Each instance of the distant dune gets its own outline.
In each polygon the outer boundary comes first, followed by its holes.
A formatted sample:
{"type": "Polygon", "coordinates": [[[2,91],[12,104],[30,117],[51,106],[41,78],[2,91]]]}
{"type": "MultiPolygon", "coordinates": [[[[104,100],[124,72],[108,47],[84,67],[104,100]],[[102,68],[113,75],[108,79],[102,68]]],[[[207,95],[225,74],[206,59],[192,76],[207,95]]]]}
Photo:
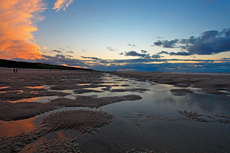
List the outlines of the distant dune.
{"type": "Polygon", "coordinates": [[[0,59],[0,67],[11,68],[20,68],[37,69],[52,69],[69,70],[80,70],[93,71],[92,69],[78,68],[70,67],[66,66],[54,65],[41,63],[37,63],[23,62],[8,60],[0,59]]]}

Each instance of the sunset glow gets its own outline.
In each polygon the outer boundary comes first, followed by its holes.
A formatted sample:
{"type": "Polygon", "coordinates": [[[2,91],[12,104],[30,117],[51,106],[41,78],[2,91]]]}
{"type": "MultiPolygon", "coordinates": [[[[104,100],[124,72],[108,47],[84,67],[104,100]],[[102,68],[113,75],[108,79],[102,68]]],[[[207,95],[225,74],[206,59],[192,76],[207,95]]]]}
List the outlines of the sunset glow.
{"type": "Polygon", "coordinates": [[[34,59],[41,59],[41,54],[39,51],[40,47],[36,44],[34,39],[33,32],[37,31],[37,26],[33,23],[36,21],[43,20],[43,18],[37,14],[45,10],[45,4],[40,0],[14,0],[10,1],[4,0],[0,2],[0,39],[0,52],[1,50],[0,58],[4,58],[9,59],[13,58],[34,59]]]}

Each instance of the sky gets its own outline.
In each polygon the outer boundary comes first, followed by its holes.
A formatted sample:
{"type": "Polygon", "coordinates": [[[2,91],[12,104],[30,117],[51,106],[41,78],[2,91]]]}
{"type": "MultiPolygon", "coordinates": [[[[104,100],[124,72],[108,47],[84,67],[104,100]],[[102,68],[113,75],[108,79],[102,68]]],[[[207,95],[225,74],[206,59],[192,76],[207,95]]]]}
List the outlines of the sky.
{"type": "Polygon", "coordinates": [[[178,72],[230,72],[230,0],[9,0],[0,0],[0,58],[18,61],[38,62],[51,64],[87,68],[105,71],[155,71],[178,72]]]}

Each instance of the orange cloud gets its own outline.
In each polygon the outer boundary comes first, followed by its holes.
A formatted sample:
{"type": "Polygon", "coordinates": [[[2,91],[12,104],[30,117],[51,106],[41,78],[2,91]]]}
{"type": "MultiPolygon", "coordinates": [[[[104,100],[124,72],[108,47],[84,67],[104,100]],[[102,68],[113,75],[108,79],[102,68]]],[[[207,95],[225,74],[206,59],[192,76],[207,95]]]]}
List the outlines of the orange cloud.
{"type": "MultiPolygon", "coordinates": [[[[62,66],[71,67],[77,68],[81,68],[81,66],[70,66],[66,64],[61,64],[62,66]]],[[[86,68],[88,67],[83,67],[86,68]]]]}
{"type": "Polygon", "coordinates": [[[1,0],[0,3],[0,54],[0,58],[7,58],[5,59],[17,58],[32,59],[41,58],[41,54],[39,51],[39,46],[35,42],[34,35],[33,37],[33,32],[37,31],[37,28],[35,24],[36,21],[43,20],[43,17],[39,16],[39,13],[45,10],[45,4],[40,0],[1,0]]]}
{"type": "Polygon", "coordinates": [[[57,0],[54,5],[53,9],[57,10],[55,11],[57,12],[61,9],[65,10],[73,1],[74,0],[57,0]]]}

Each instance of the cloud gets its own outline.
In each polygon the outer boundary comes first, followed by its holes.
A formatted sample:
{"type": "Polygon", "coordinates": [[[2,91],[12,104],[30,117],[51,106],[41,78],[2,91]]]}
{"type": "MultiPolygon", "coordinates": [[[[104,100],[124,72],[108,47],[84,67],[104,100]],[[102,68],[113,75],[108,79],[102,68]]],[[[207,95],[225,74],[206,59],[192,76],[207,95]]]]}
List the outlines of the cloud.
{"type": "Polygon", "coordinates": [[[44,3],[40,0],[1,0],[0,3],[0,54],[0,58],[10,59],[13,58],[19,58],[30,59],[41,58],[40,48],[35,42],[34,35],[33,37],[33,32],[37,31],[36,22],[43,20],[43,17],[39,16],[39,14],[46,9],[44,3]]]}
{"type": "Polygon", "coordinates": [[[47,48],[48,47],[44,46],[44,50],[47,50],[47,48]]]}
{"type": "Polygon", "coordinates": [[[65,64],[69,66],[76,66],[85,67],[87,66],[85,62],[81,60],[69,58],[64,56],[65,55],[62,55],[58,54],[54,56],[42,55],[42,58],[41,59],[37,59],[34,61],[44,63],[57,65],[61,65],[65,64]]]}
{"type": "Polygon", "coordinates": [[[137,45],[133,44],[128,44],[128,46],[135,47],[137,45]]]}
{"type": "Polygon", "coordinates": [[[62,53],[62,51],[58,50],[53,50],[50,52],[62,53]]]}
{"type": "Polygon", "coordinates": [[[157,54],[155,55],[150,56],[155,59],[161,58],[161,56],[157,54]]]}
{"type": "Polygon", "coordinates": [[[147,51],[145,50],[141,50],[142,53],[147,53],[147,51]]]}
{"type": "Polygon", "coordinates": [[[149,54],[142,54],[138,53],[135,51],[128,51],[130,52],[125,52],[125,56],[135,56],[143,58],[150,58],[149,54]]]}
{"type": "Polygon", "coordinates": [[[176,56],[174,55],[181,56],[190,56],[191,54],[187,52],[172,52],[162,51],[156,54],[167,54],[171,56],[176,56]]]}
{"type": "Polygon", "coordinates": [[[54,57],[59,58],[65,58],[65,56],[63,55],[58,54],[54,57]]]}
{"type": "Polygon", "coordinates": [[[121,60],[117,59],[111,60],[101,59],[94,57],[82,57],[84,58],[88,58],[92,60],[82,60],[69,58],[68,56],[65,56],[58,54],[54,56],[52,56],[42,55],[41,59],[28,60],[22,59],[14,59],[12,60],[20,61],[24,61],[44,63],[48,64],[61,65],[65,65],[77,67],[87,67],[91,69],[99,70],[104,71],[116,71],[120,69],[133,69],[136,71],[153,71],[176,72],[230,72],[230,58],[221,59],[217,60],[210,60],[188,59],[150,59],[152,58],[147,59],[143,58],[135,59],[123,59],[121,60]],[[181,63],[177,63],[178,60],[181,63]]]}
{"type": "Polygon", "coordinates": [[[74,57],[71,55],[65,55],[65,57],[74,57]]]}
{"type": "Polygon", "coordinates": [[[62,9],[65,10],[66,10],[66,8],[74,1],[72,0],[57,0],[54,5],[53,9],[57,10],[55,11],[57,12],[62,9]]]}
{"type": "Polygon", "coordinates": [[[58,54],[54,56],[44,55],[41,56],[41,59],[30,59],[26,60],[21,58],[15,58],[11,60],[21,61],[41,63],[56,65],[66,65],[76,67],[85,67],[89,66],[82,60],[69,58],[68,57],[58,54]]]}
{"type": "Polygon", "coordinates": [[[96,60],[101,60],[101,58],[94,57],[90,57],[80,56],[83,58],[96,60]]]}
{"type": "Polygon", "coordinates": [[[117,50],[111,47],[107,47],[107,49],[111,51],[114,51],[117,50]]]}
{"type": "Polygon", "coordinates": [[[69,51],[66,53],[75,53],[73,51],[69,51]]]}
{"type": "Polygon", "coordinates": [[[159,41],[153,43],[157,46],[163,46],[165,48],[174,48],[176,43],[178,42],[178,39],[173,39],[175,40],[169,40],[171,41],[166,40],[162,41],[158,40],[159,41]]]}
{"type": "Polygon", "coordinates": [[[180,55],[185,56],[197,54],[198,55],[210,55],[219,53],[224,52],[230,51],[230,28],[226,28],[221,31],[213,30],[203,32],[200,36],[196,37],[192,36],[191,37],[187,39],[183,39],[179,40],[178,39],[170,40],[171,41],[167,40],[161,41],[159,40],[153,43],[157,46],[160,46],[166,48],[180,48],[184,51],[176,53],[172,52],[171,55],[180,55]]]}

